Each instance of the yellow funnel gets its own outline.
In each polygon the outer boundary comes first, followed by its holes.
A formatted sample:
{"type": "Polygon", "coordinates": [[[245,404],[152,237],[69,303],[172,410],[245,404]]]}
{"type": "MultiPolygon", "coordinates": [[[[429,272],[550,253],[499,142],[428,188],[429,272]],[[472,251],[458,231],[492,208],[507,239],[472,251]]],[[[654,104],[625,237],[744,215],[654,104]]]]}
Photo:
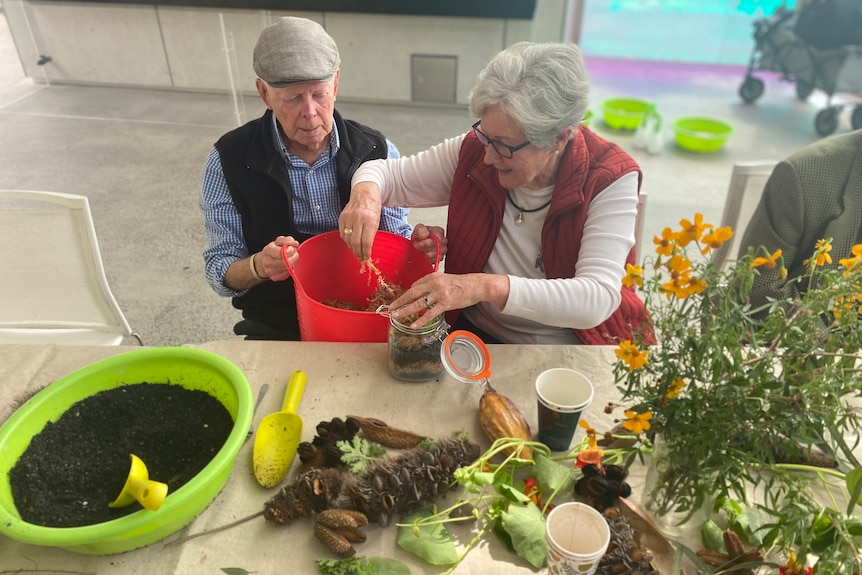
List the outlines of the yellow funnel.
{"type": "Polygon", "coordinates": [[[125,484],[120,494],[113,502],[109,503],[109,507],[118,508],[127,506],[137,501],[145,508],[155,511],[160,508],[168,492],[168,485],[161,482],[150,480],[147,468],[143,461],[134,454],[130,454],[131,462],[129,474],[125,484]]]}

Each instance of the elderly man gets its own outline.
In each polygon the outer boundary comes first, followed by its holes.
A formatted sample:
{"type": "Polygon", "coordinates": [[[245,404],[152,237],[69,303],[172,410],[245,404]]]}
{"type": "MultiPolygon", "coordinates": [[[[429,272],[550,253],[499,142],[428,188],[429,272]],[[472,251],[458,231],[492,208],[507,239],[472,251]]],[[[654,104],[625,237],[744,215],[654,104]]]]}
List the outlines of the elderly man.
{"type": "Polygon", "coordinates": [[[847,134],[834,136],[819,141],[796,152],[777,164],[767,182],[760,202],[743,237],[739,252],[741,256],[751,248],[757,249],[763,245],[771,254],[780,249],[787,272],[787,278],[782,277],[778,268],[770,269],[760,268],[761,272],[755,281],[751,294],[752,302],[758,306],[767,304],[771,300],[797,299],[804,284],[797,280],[806,273],[805,261],[812,257],[818,240],[831,238],[833,265],[838,265],[839,259],[852,257],[851,250],[854,245],[862,242],[862,129],[847,134]]]}
{"type": "MultiPolygon", "coordinates": [[[[217,294],[232,298],[233,305],[242,311],[243,319],[234,326],[235,333],[250,339],[300,340],[293,282],[280,255],[285,244],[290,258],[301,241],[314,235],[338,229],[338,216],[349,199],[351,176],[365,160],[400,157],[396,148],[380,132],[342,117],[334,107],[339,81],[340,56],[335,42],[318,23],[304,18],[284,17],[263,30],[253,51],[253,68],[258,77],[255,86],[268,110],[262,116],[222,136],[215,144],[205,166],[199,202],[205,221],[208,245],[204,253],[206,279],[217,294]]],[[[385,209],[380,218],[380,228],[409,238],[412,232],[405,209],[385,209]]]]}

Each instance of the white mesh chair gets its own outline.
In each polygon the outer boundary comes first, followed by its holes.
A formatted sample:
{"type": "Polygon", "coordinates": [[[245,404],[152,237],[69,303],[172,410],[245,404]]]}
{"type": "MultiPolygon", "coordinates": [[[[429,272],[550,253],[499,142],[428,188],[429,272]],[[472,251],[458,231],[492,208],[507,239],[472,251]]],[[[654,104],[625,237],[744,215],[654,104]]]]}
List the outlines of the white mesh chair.
{"type": "Polygon", "coordinates": [[[713,253],[713,260],[716,266],[721,269],[728,267],[736,260],[741,242],[751,218],[759,202],[767,180],[777,162],[771,161],[735,162],[731,175],[729,187],[720,227],[731,226],[733,231],[733,237],[713,253]]]}
{"type": "Polygon", "coordinates": [[[85,196],[48,192],[21,190],[0,190],[0,305],[0,343],[24,343],[82,345],[120,345],[127,336],[141,342],[140,337],[132,330],[110,289],[105,275],[88,201],[85,196]]]}

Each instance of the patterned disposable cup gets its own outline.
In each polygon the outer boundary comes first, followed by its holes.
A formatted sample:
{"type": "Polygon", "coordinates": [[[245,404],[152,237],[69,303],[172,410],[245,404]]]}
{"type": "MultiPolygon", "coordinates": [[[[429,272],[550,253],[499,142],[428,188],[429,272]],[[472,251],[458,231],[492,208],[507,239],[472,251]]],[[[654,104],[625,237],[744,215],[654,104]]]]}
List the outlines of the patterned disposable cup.
{"type": "Polygon", "coordinates": [[[588,505],[576,501],[557,505],[547,517],[545,533],[548,550],[548,566],[550,575],[593,575],[610,542],[610,528],[603,515],[588,505]]]}
{"type": "Polygon", "coordinates": [[[588,378],[579,372],[566,368],[554,368],[542,372],[537,378],[535,383],[537,396],[539,432],[539,441],[553,451],[565,451],[569,449],[582,412],[591,404],[593,397],[593,387],[588,378]]]}

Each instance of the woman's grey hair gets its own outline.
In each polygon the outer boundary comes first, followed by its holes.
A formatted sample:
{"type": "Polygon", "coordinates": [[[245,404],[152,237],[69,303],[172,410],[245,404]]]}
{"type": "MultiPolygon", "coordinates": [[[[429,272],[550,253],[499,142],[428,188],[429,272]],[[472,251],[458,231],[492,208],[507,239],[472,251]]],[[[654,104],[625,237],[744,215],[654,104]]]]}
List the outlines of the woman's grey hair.
{"type": "Polygon", "coordinates": [[[470,97],[469,110],[472,116],[480,118],[487,109],[497,106],[519,123],[526,137],[536,148],[545,149],[570,125],[576,130],[588,108],[589,82],[580,50],[577,45],[569,43],[544,43],[518,42],[496,55],[480,74],[470,97]]]}

